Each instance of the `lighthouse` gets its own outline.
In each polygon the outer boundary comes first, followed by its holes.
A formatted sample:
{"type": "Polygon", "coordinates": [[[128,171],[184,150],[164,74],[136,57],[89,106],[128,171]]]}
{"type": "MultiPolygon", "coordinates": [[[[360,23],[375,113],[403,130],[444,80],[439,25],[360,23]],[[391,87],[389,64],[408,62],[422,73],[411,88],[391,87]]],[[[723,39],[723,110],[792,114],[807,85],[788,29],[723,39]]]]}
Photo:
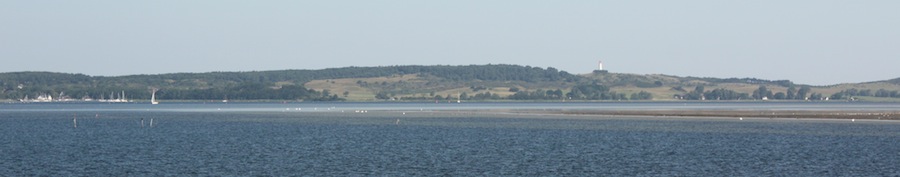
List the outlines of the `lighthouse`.
{"type": "Polygon", "coordinates": [[[603,64],[602,61],[598,61],[598,66],[597,70],[594,70],[593,73],[598,74],[605,74],[609,72],[603,68],[603,64]]]}

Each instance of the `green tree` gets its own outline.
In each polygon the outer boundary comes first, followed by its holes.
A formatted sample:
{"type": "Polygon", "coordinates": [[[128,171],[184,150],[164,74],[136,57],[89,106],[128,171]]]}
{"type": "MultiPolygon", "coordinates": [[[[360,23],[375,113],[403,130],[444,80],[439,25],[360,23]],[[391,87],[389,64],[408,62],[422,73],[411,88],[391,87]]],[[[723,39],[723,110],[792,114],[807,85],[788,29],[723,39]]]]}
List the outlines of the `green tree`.
{"type": "Polygon", "coordinates": [[[753,92],[753,98],[756,99],[762,99],[765,97],[771,97],[771,91],[768,90],[764,85],[760,85],[758,89],[753,92]]]}
{"type": "Polygon", "coordinates": [[[837,92],[839,93],[832,94],[830,97],[831,100],[838,100],[843,99],[844,95],[844,93],[842,92],[837,92]]]}
{"type": "Polygon", "coordinates": [[[387,92],[381,91],[380,91],[376,93],[375,98],[378,99],[387,100],[385,99],[390,99],[390,97],[387,92]]]}
{"type": "Polygon", "coordinates": [[[799,89],[795,99],[800,100],[804,100],[808,98],[809,97],[807,97],[811,90],[812,89],[808,86],[804,86],[799,89]]]}
{"type": "Polygon", "coordinates": [[[796,92],[797,92],[795,87],[793,85],[789,87],[786,92],[787,92],[785,98],[786,99],[797,99],[795,98],[796,96],[796,92]]]}
{"type": "Polygon", "coordinates": [[[774,94],[773,98],[776,99],[780,100],[785,99],[786,99],[786,94],[782,92],[778,92],[774,94]]]}

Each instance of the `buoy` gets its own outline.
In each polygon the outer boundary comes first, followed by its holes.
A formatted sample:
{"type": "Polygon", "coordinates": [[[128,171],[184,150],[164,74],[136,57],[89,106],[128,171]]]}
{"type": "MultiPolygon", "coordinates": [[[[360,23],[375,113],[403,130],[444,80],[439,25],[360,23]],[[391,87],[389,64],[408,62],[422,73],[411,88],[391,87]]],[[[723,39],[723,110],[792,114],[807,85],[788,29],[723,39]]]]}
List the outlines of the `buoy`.
{"type": "Polygon", "coordinates": [[[851,119],[852,122],[855,122],[855,119],[851,119]]]}
{"type": "Polygon", "coordinates": [[[399,124],[400,120],[401,119],[397,119],[395,123],[395,124],[399,124]]]}
{"type": "Polygon", "coordinates": [[[143,129],[144,125],[144,118],[141,118],[141,126],[143,129]]]}
{"type": "Polygon", "coordinates": [[[73,114],[73,127],[76,128],[77,128],[77,114],[73,114]]]}
{"type": "Polygon", "coordinates": [[[740,116],[739,120],[743,120],[742,116],[741,118],[740,116]]]}

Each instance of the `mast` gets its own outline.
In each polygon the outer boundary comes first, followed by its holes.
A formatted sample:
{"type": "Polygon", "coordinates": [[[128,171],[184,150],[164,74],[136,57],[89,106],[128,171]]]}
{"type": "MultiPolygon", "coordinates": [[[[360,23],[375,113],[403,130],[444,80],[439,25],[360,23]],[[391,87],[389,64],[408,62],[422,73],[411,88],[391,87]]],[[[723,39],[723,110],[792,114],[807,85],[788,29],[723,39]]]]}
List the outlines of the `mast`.
{"type": "Polygon", "coordinates": [[[151,104],[160,104],[158,103],[160,102],[156,101],[155,96],[155,92],[159,91],[157,90],[159,89],[154,89],[156,88],[152,89],[151,102],[151,104]]]}

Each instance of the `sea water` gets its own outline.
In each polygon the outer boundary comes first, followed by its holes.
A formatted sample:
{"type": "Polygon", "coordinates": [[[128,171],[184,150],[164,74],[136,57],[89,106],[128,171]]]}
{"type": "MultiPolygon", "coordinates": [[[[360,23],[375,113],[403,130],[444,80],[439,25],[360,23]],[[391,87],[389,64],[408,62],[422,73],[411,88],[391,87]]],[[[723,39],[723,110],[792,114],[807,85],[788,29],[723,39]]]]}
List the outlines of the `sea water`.
{"type": "MultiPolygon", "coordinates": [[[[466,111],[482,108],[499,109],[610,109],[667,109],[682,103],[632,103],[628,104],[600,103],[555,104],[547,103],[483,103],[476,106],[360,103],[346,104],[237,104],[165,103],[157,106],[130,104],[1,104],[0,112],[0,176],[221,176],[225,175],[391,176],[680,176],[900,176],[900,123],[892,121],[869,121],[744,118],[745,119],[539,115],[466,111]]],[[[810,109],[832,109],[827,107],[849,107],[838,105],[812,106],[801,104],[792,106],[810,109]]],[[[853,109],[894,109],[889,105],[859,106],[853,109]]]]}

